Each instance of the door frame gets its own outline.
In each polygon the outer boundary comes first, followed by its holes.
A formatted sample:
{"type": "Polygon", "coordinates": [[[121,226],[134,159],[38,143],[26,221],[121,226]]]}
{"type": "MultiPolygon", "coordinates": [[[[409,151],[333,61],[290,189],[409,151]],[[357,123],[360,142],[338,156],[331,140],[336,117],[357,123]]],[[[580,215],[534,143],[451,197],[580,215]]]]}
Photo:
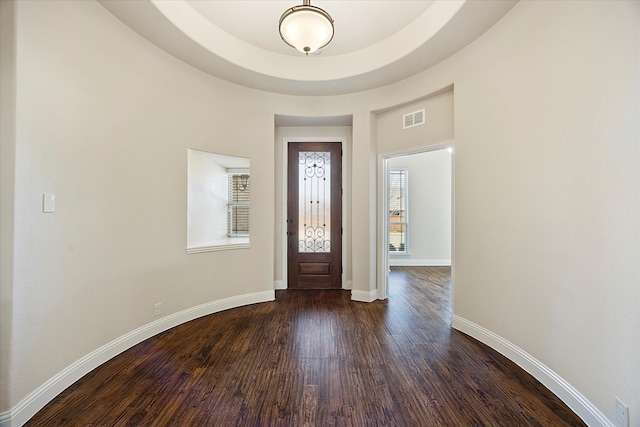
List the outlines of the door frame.
{"type": "Polygon", "coordinates": [[[400,151],[379,154],[378,159],[378,206],[379,210],[378,229],[378,266],[377,277],[378,299],[386,299],[389,294],[389,240],[388,236],[389,224],[388,185],[389,159],[397,157],[434,151],[442,149],[451,149],[451,263],[451,287],[452,291],[451,306],[453,312],[454,297],[453,299],[455,276],[455,157],[455,145],[453,140],[448,140],[442,142],[400,151]]]}
{"type": "Polygon", "coordinates": [[[289,142],[340,142],[343,151],[342,160],[342,222],[343,232],[341,241],[342,247],[342,260],[343,272],[341,280],[342,289],[349,289],[350,281],[346,279],[349,275],[350,248],[347,245],[351,230],[347,220],[348,216],[350,196],[348,183],[347,179],[349,175],[347,167],[349,164],[349,155],[350,151],[346,145],[348,140],[344,137],[319,137],[283,137],[282,146],[282,214],[279,220],[281,224],[281,260],[282,276],[280,285],[277,289],[288,289],[288,262],[287,239],[286,230],[288,190],[288,146],[289,142]]]}

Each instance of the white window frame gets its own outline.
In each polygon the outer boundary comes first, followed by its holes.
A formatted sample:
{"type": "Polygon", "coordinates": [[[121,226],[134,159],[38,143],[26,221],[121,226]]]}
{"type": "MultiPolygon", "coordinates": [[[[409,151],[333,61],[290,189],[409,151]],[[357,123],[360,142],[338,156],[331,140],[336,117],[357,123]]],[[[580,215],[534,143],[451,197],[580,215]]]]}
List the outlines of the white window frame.
{"type": "Polygon", "coordinates": [[[388,190],[387,211],[389,227],[388,230],[389,236],[389,256],[408,256],[409,254],[409,196],[409,176],[407,168],[391,168],[388,173],[389,177],[388,178],[389,186],[388,190]],[[404,184],[403,188],[404,196],[404,220],[401,222],[391,222],[391,207],[390,203],[391,197],[391,174],[401,172],[404,176],[404,184]],[[400,224],[404,225],[404,250],[398,250],[392,251],[390,250],[391,242],[391,227],[396,224],[400,224]]]}
{"type": "Polygon", "coordinates": [[[247,233],[238,233],[233,231],[233,219],[235,208],[242,207],[250,208],[250,202],[232,202],[233,188],[232,188],[234,176],[241,176],[245,175],[249,176],[248,184],[249,182],[249,201],[250,199],[250,176],[249,169],[227,169],[228,180],[227,221],[227,237],[232,238],[249,237],[250,231],[250,217],[249,220],[248,229],[247,233]]]}

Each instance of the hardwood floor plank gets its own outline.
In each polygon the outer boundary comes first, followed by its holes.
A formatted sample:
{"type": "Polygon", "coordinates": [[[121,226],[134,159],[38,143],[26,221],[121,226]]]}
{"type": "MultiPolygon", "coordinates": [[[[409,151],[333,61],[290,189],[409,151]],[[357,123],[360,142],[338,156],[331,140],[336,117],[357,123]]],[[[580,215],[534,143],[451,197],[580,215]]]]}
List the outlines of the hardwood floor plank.
{"type": "Polygon", "coordinates": [[[495,351],[450,327],[451,316],[450,269],[445,267],[394,268],[390,275],[390,299],[367,304],[351,301],[349,291],[323,290],[297,290],[277,291],[276,301],[224,311],[186,323],[156,336],[130,349],[91,372],[59,395],[29,421],[26,426],[408,426],[532,426],[582,426],[586,425],[539,382],[495,351]]]}

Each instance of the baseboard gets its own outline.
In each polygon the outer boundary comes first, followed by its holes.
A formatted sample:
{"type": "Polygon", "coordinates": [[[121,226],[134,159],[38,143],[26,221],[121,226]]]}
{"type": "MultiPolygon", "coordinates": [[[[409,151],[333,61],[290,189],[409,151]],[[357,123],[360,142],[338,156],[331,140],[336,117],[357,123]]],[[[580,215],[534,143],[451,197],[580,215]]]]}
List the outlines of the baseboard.
{"type": "Polygon", "coordinates": [[[494,349],[515,363],[538,380],[550,390],[583,420],[589,426],[614,427],[613,423],[595,406],[570,384],[548,367],[520,348],[502,337],[476,324],[454,314],[452,322],[453,328],[472,337],[494,349]]]}
{"type": "Polygon", "coordinates": [[[451,259],[415,259],[403,257],[397,257],[389,256],[389,265],[392,266],[451,266],[451,259]]]}
{"type": "Polygon", "coordinates": [[[275,291],[269,290],[226,298],[197,306],[166,316],[139,328],[124,335],[88,354],[57,374],[31,393],[10,410],[0,414],[0,427],[20,427],[61,392],[92,370],[126,350],[139,343],[153,336],[179,325],[198,318],[221,311],[247,305],[275,300],[275,291]]]}
{"type": "Polygon", "coordinates": [[[376,300],[377,298],[377,290],[368,291],[356,290],[351,290],[351,300],[355,301],[364,302],[372,302],[376,300]]]}

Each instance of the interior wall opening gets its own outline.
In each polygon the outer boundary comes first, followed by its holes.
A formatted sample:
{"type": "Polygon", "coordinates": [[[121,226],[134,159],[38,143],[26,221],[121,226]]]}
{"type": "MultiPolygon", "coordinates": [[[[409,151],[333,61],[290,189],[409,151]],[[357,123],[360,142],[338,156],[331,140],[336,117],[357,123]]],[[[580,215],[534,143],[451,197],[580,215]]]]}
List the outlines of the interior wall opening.
{"type": "MultiPolygon", "coordinates": [[[[437,276],[437,282],[442,284],[443,278],[449,277],[453,287],[453,226],[454,222],[453,159],[453,142],[449,141],[441,144],[383,156],[381,195],[382,204],[381,251],[381,260],[384,277],[381,292],[383,297],[393,297],[393,283],[401,283],[404,277],[417,277],[426,282],[430,282],[429,275],[437,276]]],[[[441,307],[451,313],[451,297],[442,300],[448,307],[441,307]]]]}

